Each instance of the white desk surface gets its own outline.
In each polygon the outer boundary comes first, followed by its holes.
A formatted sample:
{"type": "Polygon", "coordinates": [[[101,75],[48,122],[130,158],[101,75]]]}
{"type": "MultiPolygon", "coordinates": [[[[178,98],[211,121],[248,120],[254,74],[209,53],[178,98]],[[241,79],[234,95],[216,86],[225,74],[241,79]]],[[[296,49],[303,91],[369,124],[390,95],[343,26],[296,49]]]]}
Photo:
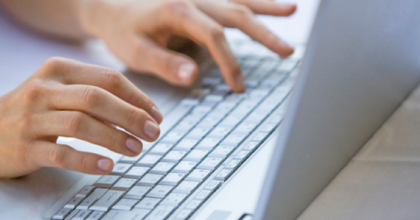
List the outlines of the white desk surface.
{"type": "MultiPolygon", "coordinates": [[[[392,117],[350,163],[311,205],[302,215],[300,219],[414,219],[420,214],[417,205],[420,201],[420,150],[417,132],[420,131],[420,90],[418,90],[392,117]]],[[[61,56],[81,61],[110,67],[121,71],[125,71],[125,66],[112,55],[100,41],[94,40],[81,45],[69,44],[47,38],[23,29],[8,19],[0,11],[0,95],[5,94],[15,88],[36,70],[42,63],[46,59],[53,56],[61,56]]],[[[41,214],[45,211],[67,191],[74,183],[70,177],[77,174],[70,172],[61,172],[53,168],[45,168],[19,179],[7,180],[0,180],[0,219],[41,219],[41,214]]],[[[315,11],[319,0],[296,0],[299,8],[295,16],[288,18],[261,18],[275,33],[292,42],[301,43],[307,40],[315,11]]],[[[228,30],[228,38],[242,37],[238,32],[228,30]]]]}

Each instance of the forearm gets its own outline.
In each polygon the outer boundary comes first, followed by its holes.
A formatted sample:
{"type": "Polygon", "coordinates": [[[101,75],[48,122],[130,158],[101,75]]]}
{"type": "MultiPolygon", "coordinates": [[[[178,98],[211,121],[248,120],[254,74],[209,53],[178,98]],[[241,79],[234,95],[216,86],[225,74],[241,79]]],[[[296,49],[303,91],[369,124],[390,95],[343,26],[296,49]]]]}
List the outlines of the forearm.
{"type": "Polygon", "coordinates": [[[18,21],[24,25],[39,32],[56,37],[73,40],[83,40],[92,36],[84,27],[82,21],[83,19],[83,13],[85,13],[84,5],[87,0],[10,0],[0,0],[3,9],[18,21]]]}

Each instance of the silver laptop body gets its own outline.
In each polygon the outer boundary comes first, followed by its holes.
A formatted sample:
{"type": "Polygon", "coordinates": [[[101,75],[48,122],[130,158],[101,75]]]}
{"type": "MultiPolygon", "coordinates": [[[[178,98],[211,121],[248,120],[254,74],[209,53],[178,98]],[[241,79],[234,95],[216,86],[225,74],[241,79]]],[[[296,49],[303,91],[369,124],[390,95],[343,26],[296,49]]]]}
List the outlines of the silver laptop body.
{"type": "MultiPolygon", "coordinates": [[[[362,0],[344,1],[324,0],[321,4],[305,57],[301,64],[300,56],[303,46],[298,46],[297,54],[287,60],[281,60],[256,43],[250,41],[232,42],[232,47],[240,62],[249,88],[245,95],[231,94],[223,82],[217,69],[205,55],[197,57],[201,64],[203,75],[193,90],[173,88],[153,78],[126,73],[129,78],[153,98],[164,100],[161,108],[165,114],[161,138],[155,143],[145,146],[144,152],[138,158],[129,158],[110,153],[117,165],[112,174],[102,177],[86,175],[43,216],[48,219],[205,219],[213,220],[266,219],[295,219],[316,197],[407,96],[420,81],[420,26],[418,10],[420,3],[415,0],[400,2],[389,0],[362,0]],[[297,83],[291,96],[289,94],[297,76],[297,83]]],[[[90,148],[91,144],[77,140],[68,142],[62,141],[78,149],[90,148]]]]}

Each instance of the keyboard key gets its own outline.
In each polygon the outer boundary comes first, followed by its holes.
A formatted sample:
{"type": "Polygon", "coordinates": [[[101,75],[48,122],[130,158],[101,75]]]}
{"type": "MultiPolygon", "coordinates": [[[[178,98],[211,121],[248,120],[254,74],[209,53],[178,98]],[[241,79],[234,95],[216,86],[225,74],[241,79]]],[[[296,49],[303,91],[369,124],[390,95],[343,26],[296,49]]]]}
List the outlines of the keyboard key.
{"type": "Polygon", "coordinates": [[[198,195],[194,198],[200,200],[204,200],[206,199],[211,195],[212,191],[208,190],[202,190],[202,191],[198,193],[198,195]]]}
{"type": "Polygon", "coordinates": [[[68,216],[72,211],[72,209],[64,208],[60,210],[52,217],[52,219],[57,220],[61,220],[68,216]]]}
{"type": "Polygon", "coordinates": [[[173,144],[170,144],[160,143],[158,144],[157,144],[150,150],[150,154],[164,155],[165,154],[173,147],[173,144]]]}
{"type": "Polygon", "coordinates": [[[101,219],[101,218],[105,213],[106,212],[97,211],[93,211],[86,220],[97,220],[101,219]]]}
{"type": "Polygon", "coordinates": [[[202,160],[208,153],[210,151],[206,150],[201,150],[195,149],[191,151],[184,159],[186,161],[191,161],[198,162],[202,160]]]}
{"type": "Polygon", "coordinates": [[[170,132],[166,135],[165,136],[161,141],[161,142],[166,143],[170,143],[174,144],[178,142],[185,134],[185,131],[172,131],[170,132]]]}
{"type": "Polygon", "coordinates": [[[142,177],[150,168],[147,167],[135,166],[131,168],[124,176],[125,177],[138,179],[142,177]]]}
{"type": "Polygon", "coordinates": [[[76,195],[75,197],[83,197],[83,198],[89,195],[96,187],[88,185],[89,186],[84,186],[76,195]]]}
{"type": "Polygon", "coordinates": [[[198,120],[194,121],[190,120],[183,120],[179,122],[173,129],[173,131],[177,131],[188,132],[190,130],[197,124],[198,120]]]}
{"type": "Polygon", "coordinates": [[[297,62],[291,61],[285,61],[281,62],[281,63],[276,70],[276,72],[285,71],[283,72],[288,72],[292,71],[295,66],[296,66],[297,62]]]}
{"type": "Polygon", "coordinates": [[[247,143],[243,149],[246,150],[252,151],[253,150],[258,146],[259,142],[252,141],[248,143],[247,143]]]}
{"type": "Polygon", "coordinates": [[[219,115],[223,115],[223,116],[227,114],[231,111],[236,107],[236,104],[231,102],[222,102],[218,104],[213,111],[213,112],[218,114],[219,115]]]}
{"type": "Polygon", "coordinates": [[[216,175],[214,179],[217,180],[223,181],[227,180],[227,178],[231,175],[232,171],[233,170],[228,169],[224,169],[222,170],[216,175]]]}
{"type": "Polygon", "coordinates": [[[256,141],[261,141],[267,137],[268,133],[264,132],[260,132],[251,140],[256,141]]]}
{"type": "Polygon", "coordinates": [[[267,115],[268,114],[261,114],[261,112],[254,112],[249,115],[249,116],[245,118],[245,122],[255,122],[256,124],[260,124],[264,119],[267,115]]]}
{"type": "Polygon", "coordinates": [[[112,171],[111,174],[118,175],[123,175],[132,165],[130,164],[116,163],[114,166],[112,171]]]}
{"type": "Polygon", "coordinates": [[[221,82],[221,78],[219,77],[206,77],[202,79],[201,84],[201,85],[205,87],[209,86],[212,87],[220,83],[221,82]]]}
{"type": "Polygon", "coordinates": [[[188,151],[192,149],[198,142],[198,140],[194,139],[182,139],[174,148],[174,150],[183,150],[188,151]]]}
{"type": "Polygon", "coordinates": [[[147,195],[147,197],[160,198],[164,198],[173,188],[173,186],[160,185],[156,185],[147,195]]]}
{"type": "Polygon", "coordinates": [[[108,211],[112,205],[116,203],[123,195],[126,192],[114,190],[108,190],[102,197],[89,208],[89,210],[102,211],[108,211]]]}
{"type": "Polygon", "coordinates": [[[160,184],[165,185],[175,186],[184,178],[186,174],[180,173],[169,173],[164,177],[160,183],[160,184]]]}
{"type": "Polygon", "coordinates": [[[199,182],[189,181],[182,181],[173,191],[174,193],[178,193],[189,194],[199,185],[199,182]]]}
{"type": "Polygon", "coordinates": [[[79,212],[71,219],[74,220],[83,220],[87,219],[87,217],[94,211],[86,210],[79,210],[79,212]]]}
{"type": "Polygon", "coordinates": [[[83,199],[83,197],[75,197],[71,199],[64,207],[64,208],[73,209],[78,205],[80,204],[83,199]]]}
{"type": "Polygon", "coordinates": [[[230,127],[224,126],[218,126],[212,130],[208,135],[208,137],[216,138],[220,138],[221,139],[225,137],[233,128],[234,127],[228,126],[230,127]]]}
{"type": "Polygon", "coordinates": [[[199,164],[197,168],[202,169],[214,170],[222,161],[222,158],[211,157],[207,157],[199,164]]]}
{"type": "Polygon", "coordinates": [[[140,199],[144,197],[145,195],[152,187],[144,186],[135,186],[129,190],[124,196],[124,198],[131,199],[140,199]]]}
{"type": "MultiPolygon", "coordinates": [[[[200,117],[202,117],[212,110],[212,108],[208,106],[197,105],[199,106],[194,107],[191,112],[192,115],[196,115],[200,117]]],[[[208,95],[204,98],[206,99],[209,95],[208,95]]]]}
{"type": "Polygon", "coordinates": [[[227,169],[236,169],[239,165],[241,161],[242,160],[238,160],[237,159],[229,161],[225,167],[227,169]]]}
{"type": "Polygon", "coordinates": [[[117,190],[126,191],[134,185],[137,181],[137,179],[126,178],[122,178],[118,180],[118,182],[113,185],[111,189],[113,190],[117,190]]]}
{"type": "Polygon", "coordinates": [[[175,208],[174,206],[158,206],[147,216],[146,220],[162,220],[166,218],[175,208]]]}
{"type": "Polygon", "coordinates": [[[210,93],[210,90],[208,89],[193,89],[188,95],[187,97],[182,100],[182,102],[194,102],[198,104],[204,96],[210,93]]]}
{"type": "Polygon", "coordinates": [[[246,87],[252,89],[257,88],[259,85],[259,81],[257,80],[246,80],[245,83],[246,87]]]}
{"type": "Polygon", "coordinates": [[[159,203],[161,199],[154,198],[150,198],[146,197],[142,199],[135,207],[135,208],[146,209],[152,209],[159,203]]]}
{"type": "Polygon", "coordinates": [[[213,191],[219,187],[222,183],[221,181],[212,180],[212,182],[211,180],[204,189],[213,191]]]}
{"type": "MultiPolygon", "coordinates": [[[[203,100],[203,102],[221,102],[224,98],[224,96],[222,95],[208,94],[210,95],[206,95],[203,100]]],[[[223,92],[222,90],[221,92],[223,92]]]]}
{"type": "Polygon", "coordinates": [[[78,214],[80,210],[74,210],[63,220],[71,220],[78,214]]]}
{"type": "Polygon", "coordinates": [[[122,157],[119,161],[121,163],[126,163],[135,164],[143,155],[144,157],[144,153],[143,152],[141,153],[137,156],[133,157],[126,156],[122,157]]]}
{"type": "Polygon", "coordinates": [[[124,219],[131,220],[142,220],[150,211],[151,210],[141,209],[133,209],[135,210],[128,211],[116,210],[112,210],[107,213],[102,220],[120,220],[124,219]]]}
{"type": "Polygon", "coordinates": [[[234,147],[232,146],[225,146],[221,145],[217,147],[208,155],[211,157],[217,157],[224,158],[233,151],[234,147]]]}
{"type": "Polygon", "coordinates": [[[100,177],[94,185],[95,186],[100,187],[104,187],[108,188],[112,186],[120,177],[118,176],[109,175],[105,175],[101,177],[100,177]]]}
{"type": "Polygon", "coordinates": [[[190,181],[194,181],[201,182],[209,175],[211,171],[209,170],[199,169],[195,169],[187,176],[185,180],[190,181]]]}
{"type": "Polygon", "coordinates": [[[242,121],[245,116],[246,115],[235,115],[229,114],[228,116],[221,121],[219,125],[222,126],[234,127],[242,121]]]}
{"type": "Polygon", "coordinates": [[[211,150],[222,140],[219,138],[215,138],[207,137],[203,139],[202,140],[195,148],[198,149],[211,150]]]}
{"type": "Polygon", "coordinates": [[[233,134],[248,134],[254,130],[257,127],[258,123],[250,122],[245,122],[247,121],[240,123],[235,129],[232,133],[233,134]]]}
{"type": "Polygon", "coordinates": [[[185,209],[184,209],[176,216],[176,220],[177,219],[183,220],[188,218],[191,214],[193,210],[185,209]]]}
{"type": "Polygon", "coordinates": [[[160,205],[171,206],[178,206],[187,196],[187,194],[175,193],[170,193],[160,204],[160,205]]]}
{"type": "Polygon", "coordinates": [[[277,124],[275,123],[270,123],[265,125],[264,125],[261,131],[264,132],[270,132],[274,130],[276,128],[277,124]]]}
{"type": "Polygon", "coordinates": [[[188,133],[186,137],[189,138],[194,139],[198,139],[198,140],[203,138],[210,130],[210,128],[195,128],[193,129],[188,133]]]}
{"type": "Polygon", "coordinates": [[[92,203],[93,204],[109,190],[107,189],[101,188],[97,188],[87,197],[78,205],[76,209],[88,210],[91,205],[92,207],[92,203]]]}
{"type": "Polygon", "coordinates": [[[123,210],[130,211],[139,200],[129,199],[120,199],[112,208],[112,209],[117,210],[123,210]]]}
{"type": "Polygon", "coordinates": [[[181,161],[172,171],[172,172],[179,173],[188,173],[196,166],[198,162],[186,161],[181,161]]]}
{"type": "Polygon", "coordinates": [[[164,175],[165,174],[171,170],[175,164],[175,163],[164,162],[160,162],[155,166],[154,166],[150,172],[151,173],[156,174],[160,174],[164,175]]]}
{"type": "Polygon", "coordinates": [[[212,128],[221,121],[224,117],[224,115],[218,114],[209,114],[195,127],[200,128],[212,128]]]}
{"type": "Polygon", "coordinates": [[[240,134],[230,134],[222,141],[221,145],[235,146],[235,147],[239,145],[247,136],[248,135],[240,134]]]}
{"type": "Polygon", "coordinates": [[[164,175],[154,174],[147,174],[139,181],[139,185],[142,186],[154,186],[163,176],[164,175]]]}
{"type": "Polygon", "coordinates": [[[171,151],[166,155],[165,156],[162,160],[162,161],[167,162],[177,163],[180,160],[187,154],[187,151],[179,151],[173,150],[171,151]]]}
{"type": "Polygon", "coordinates": [[[188,209],[194,210],[198,208],[201,204],[203,201],[201,200],[195,200],[197,199],[193,200],[185,207],[188,209]]]}
{"type": "Polygon", "coordinates": [[[155,163],[159,160],[160,160],[161,156],[159,155],[153,155],[147,154],[142,158],[141,158],[137,164],[137,165],[146,167],[150,167],[154,166],[155,163]]]}
{"type": "Polygon", "coordinates": [[[235,157],[235,159],[243,160],[244,159],[250,154],[250,151],[244,150],[240,151],[235,157]]]}

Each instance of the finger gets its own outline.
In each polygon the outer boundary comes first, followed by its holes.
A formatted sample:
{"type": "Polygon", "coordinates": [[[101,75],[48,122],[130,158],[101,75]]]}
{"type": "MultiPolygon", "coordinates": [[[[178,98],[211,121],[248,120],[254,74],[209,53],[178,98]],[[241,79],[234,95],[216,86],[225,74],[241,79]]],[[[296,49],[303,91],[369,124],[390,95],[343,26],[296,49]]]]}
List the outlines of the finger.
{"type": "Polygon", "coordinates": [[[56,93],[52,94],[50,104],[53,109],[61,110],[80,111],[123,128],[138,137],[149,142],[154,141],[160,136],[160,129],[157,123],[148,113],[141,109],[135,107],[123,101],[114,95],[105,90],[98,87],[81,85],[67,85],[56,89],[56,93]]]}
{"type": "Polygon", "coordinates": [[[253,13],[246,7],[235,3],[222,4],[222,3],[210,1],[205,1],[209,4],[204,8],[203,2],[198,3],[199,7],[207,14],[223,25],[229,27],[235,27],[241,30],[248,35],[253,39],[259,42],[274,52],[278,54],[283,58],[291,55],[294,51],[293,47],[292,47],[285,42],[280,39],[276,36],[257,20],[253,13]]]}
{"type": "Polygon", "coordinates": [[[113,167],[113,161],[109,158],[94,154],[85,152],[81,152],[74,149],[66,145],[55,144],[48,142],[39,142],[36,146],[32,148],[31,154],[34,159],[36,164],[43,167],[56,167],[68,170],[80,172],[88,174],[98,175],[102,175],[107,174],[111,172],[113,167]]]}
{"type": "Polygon", "coordinates": [[[167,27],[173,30],[177,34],[189,37],[200,44],[206,47],[218,65],[228,85],[236,92],[243,92],[245,88],[241,71],[239,66],[232,52],[231,52],[223,32],[223,27],[196,8],[185,6],[184,10],[179,11],[172,16],[168,17],[166,20],[167,27]]]}
{"type": "Polygon", "coordinates": [[[147,54],[147,56],[142,57],[137,54],[134,56],[138,59],[134,61],[132,68],[141,70],[155,74],[161,78],[174,85],[187,86],[192,84],[196,78],[198,74],[198,66],[192,59],[185,55],[168,50],[161,47],[155,43],[151,40],[143,38],[139,38],[137,42],[138,42],[136,47],[138,47],[139,54],[147,54]]]}
{"type": "Polygon", "coordinates": [[[89,142],[109,149],[115,152],[129,156],[137,156],[142,150],[142,143],[136,138],[124,132],[111,127],[92,117],[82,112],[70,111],[51,111],[45,114],[37,116],[36,120],[41,122],[34,133],[40,136],[56,136],[73,137],[84,140],[89,142]]]}
{"type": "Polygon", "coordinates": [[[266,1],[246,0],[230,0],[230,2],[232,2],[243,5],[247,7],[253,11],[254,13],[259,14],[278,16],[289,16],[295,12],[297,7],[295,4],[278,3],[274,1],[266,1]]]}
{"type": "Polygon", "coordinates": [[[65,84],[78,84],[96,86],[106,90],[128,103],[144,110],[154,118],[156,122],[160,123],[163,118],[158,108],[151,99],[120,73],[109,68],[86,64],[69,59],[59,58],[53,58],[44,63],[43,67],[50,68],[50,72],[54,73],[54,76],[60,76],[60,80],[65,84]],[[56,74],[58,72],[61,74],[56,74]]]}

